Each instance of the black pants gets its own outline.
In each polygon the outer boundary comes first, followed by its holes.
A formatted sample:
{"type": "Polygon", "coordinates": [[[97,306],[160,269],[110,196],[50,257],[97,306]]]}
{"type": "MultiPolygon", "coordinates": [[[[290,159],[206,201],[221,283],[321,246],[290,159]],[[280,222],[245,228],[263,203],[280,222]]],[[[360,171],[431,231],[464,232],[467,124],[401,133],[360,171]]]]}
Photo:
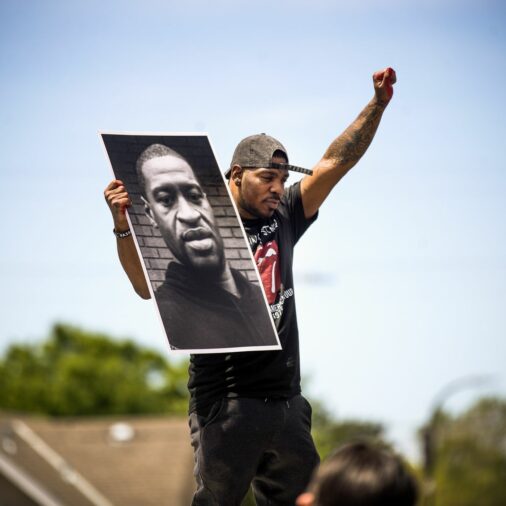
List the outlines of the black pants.
{"type": "Polygon", "coordinates": [[[223,399],[214,404],[206,418],[194,413],[190,415],[191,436],[195,459],[195,475],[198,487],[192,502],[192,506],[239,506],[251,483],[258,506],[293,506],[298,495],[303,492],[319,459],[310,433],[311,425],[311,408],[304,396],[298,395],[290,399],[253,399],[249,398],[223,399]]]}

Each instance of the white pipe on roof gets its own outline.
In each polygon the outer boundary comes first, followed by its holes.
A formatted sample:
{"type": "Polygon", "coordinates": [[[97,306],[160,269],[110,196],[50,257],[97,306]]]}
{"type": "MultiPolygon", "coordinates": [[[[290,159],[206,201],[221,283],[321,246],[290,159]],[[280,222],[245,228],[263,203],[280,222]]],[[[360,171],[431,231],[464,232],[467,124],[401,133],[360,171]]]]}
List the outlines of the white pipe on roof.
{"type": "Polygon", "coordinates": [[[106,498],[90,483],[81,475],[62,457],[44,441],[29,427],[23,422],[15,419],[12,423],[12,427],[15,433],[22,439],[42,458],[58,471],[63,480],[74,486],[80,492],[95,506],[113,506],[113,504],[106,498]]]}
{"type": "Polygon", "coordinates": [[[0,473],[12,482],[31,499],[41,506],[65,506],[56,499],[35,480],[23,470],[17,466],[7,458],[0,454],[0,473]]]}

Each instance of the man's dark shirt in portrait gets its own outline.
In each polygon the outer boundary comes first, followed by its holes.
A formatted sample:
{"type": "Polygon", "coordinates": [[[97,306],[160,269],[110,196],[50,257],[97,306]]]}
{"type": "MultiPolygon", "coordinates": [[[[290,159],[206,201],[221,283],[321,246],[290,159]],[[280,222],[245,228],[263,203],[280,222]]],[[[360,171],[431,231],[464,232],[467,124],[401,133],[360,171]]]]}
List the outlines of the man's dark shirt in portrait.
{"type": "Polygon", "coordinates": [[[206,279],[182,264],[172,261],[167,268],[165,281],[157,290],[155,295],[171,348],[187,350],[243,347],[248,346],[273,346],[277,345],[260,286],[246,279],[241,272],[230,268],[240,295],[234,295],[215,283],[206,279]]]}

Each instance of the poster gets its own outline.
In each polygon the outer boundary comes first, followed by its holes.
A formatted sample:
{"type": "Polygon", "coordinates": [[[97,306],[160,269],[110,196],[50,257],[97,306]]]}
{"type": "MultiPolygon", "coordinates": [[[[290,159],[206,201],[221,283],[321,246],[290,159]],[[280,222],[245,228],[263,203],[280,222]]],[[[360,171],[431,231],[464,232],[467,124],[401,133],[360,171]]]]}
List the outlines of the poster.
{"type": "Polygon", "coordinates": [[[146,278],[171,350],[186,353],[216,353],[281,349],[279,341],[243,227],[236,211],[206,134],[154,134],[101,132],[101,137],[115,177],[123,182],[133,204],[128,210],[128,220],[146,278]]]}

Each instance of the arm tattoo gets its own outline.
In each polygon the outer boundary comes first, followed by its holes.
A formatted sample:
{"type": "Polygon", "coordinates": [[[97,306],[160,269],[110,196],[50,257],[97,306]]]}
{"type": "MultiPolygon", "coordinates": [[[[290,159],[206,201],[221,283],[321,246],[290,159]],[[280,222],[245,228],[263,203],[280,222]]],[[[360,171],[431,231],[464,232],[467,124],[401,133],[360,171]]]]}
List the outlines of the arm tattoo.
{"type": "Polygon", "coordinates": [[[346,166],[350,168],[356,164],[366,151],[372,141],[377,129],[385,107],[373,100],[365,107],[353,123],[337,138],[333,141],[325,153],[324,158],[332,160],[337,164],[346,166]]]}

